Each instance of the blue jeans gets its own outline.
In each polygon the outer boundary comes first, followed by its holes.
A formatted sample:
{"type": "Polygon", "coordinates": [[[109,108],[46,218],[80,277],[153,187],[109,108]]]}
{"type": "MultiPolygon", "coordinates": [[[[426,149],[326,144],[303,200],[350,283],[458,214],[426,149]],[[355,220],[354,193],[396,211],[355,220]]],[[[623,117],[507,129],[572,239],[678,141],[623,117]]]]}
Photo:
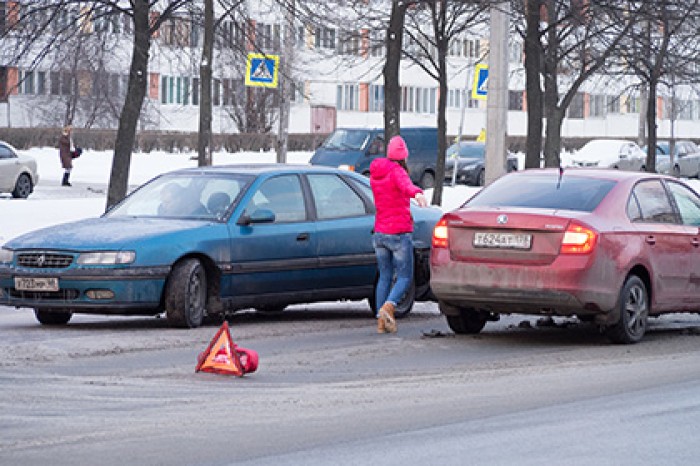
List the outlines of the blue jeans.
{"type": "Polygon", "coordinates": [[[410,287],[413,276],[414,263],[412,233],[393,234],[373,233],[373,245],[376,253],[379,276],[376,292],[376,298],[377,308],[381,307],[385,302],[390,302],[396,306],[402,299],[410,287]]]}

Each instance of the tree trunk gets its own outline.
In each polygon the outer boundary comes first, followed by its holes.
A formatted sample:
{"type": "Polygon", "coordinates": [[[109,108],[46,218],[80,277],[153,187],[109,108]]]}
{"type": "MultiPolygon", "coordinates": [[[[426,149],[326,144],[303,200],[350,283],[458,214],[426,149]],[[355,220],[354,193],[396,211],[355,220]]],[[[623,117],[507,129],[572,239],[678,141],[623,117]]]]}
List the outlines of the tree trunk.
{"type": "Polygon", "coordinates": [[[527,25],[525,41],[526,98],[527,100],[528,124],[526,146],[525,168],[539,168],[542,149],[543,112],[542,103],[543,94],[540,81],[542,65],[542,51],[540,39],[540,1],[532,1],[526,2],[526,19],[527,25]]]}
{"type": "Polygon", "coordinates": [[[131,154],[133,149],[140,112],[146,94],[148,74],[148,57],[151,33],[149,23],[150,4],[148,0],[132,0],[134,24],[134,37],[132,57],[128,82],[128,89],[125,102],[121,114],[117,131],[107,199],[106,209],[110,208],[121,200],[127,194],[131,154]]]}
{"type": "Polygon", "coordinates": [[[446,110],[448,90],[447,83],[447,64],[446,59],[448,44],[448,40],[445,33],[446,17],[446,0],[441,0],[437,3],[440,8],[438,20],[436,23],[439,27],[435,31],[436,45],[438,57],[438,70],[439,84],[438,107],[437,121],[438,135],[438,153],[435,178],[435,183],[431,204],[441,206],[445,169],[445,158],[447,147],[447,141],[446,134],[447,130],[446,115],[446,110]]]}
{"type": "MultiPolygon", "coordinates": [[[[545,167],[560,167],[560,161],[559,153],[561,148],[561,121],[563,113],[558,104],[559,100],[559,94],[557,78],[557,53],[559,49],[559,45],[556,28],[550,26],[547,39],[547,47],[545,55],[544,70],[544,111],[547,120],[544,149],[544,153],[545,167]]],[[[546,4],[547,8],[547,14],[551,21],[556,21],[555,0],[547,0],[546,4]]]]}
{"type": "Polygon", "coordinates": [[[657,81],[654,80],[652,75],[652,79],[649,83],[646,117],[647,121],[647,131],[648,135],[647,140],[648,148],[646,162],[646,171],[652,173],[656,172],[655,162],[656,156],[657,135],[656,112],[657,81]]]}
{"type": "Polygon", "coordinates": [[[202,56],[200,66],[200,112],[199,116],[198,153],[198,166],[208,166],[212,164],[211,157],[212,111],[212,80],[214,29],[214,15],[213,0],[205,0],[204,5],[204,32],[202,56]]]}
{"type": "Polygon", "coordinates": [[[284,37],[284,54],[281,59],[281,67],[280,78],[281,82],[280,91],[280,99],[279,130],[277,136],[276,146],[277,156],[277,163],[287,163],[289,125],[291,108],[291,98],[293,89],[292,66],[295,44],[295,37],[294,33],[295,21],[295,0],[289,0],[285,14],[284,37]]]}
{"type": "Polygon", "coordinates": [[[400,109],[401,89],[399,83],[399,71],[402,52],[402,44],[405,15],[407,6],[407,2],[402,2],[392,1],[392,7],[389,25],[386,38],[386,58],[383,71],[385,95],[384,118],[384,122],[385,138],[387,142],[393,137],[400,134],[400,109]]]}

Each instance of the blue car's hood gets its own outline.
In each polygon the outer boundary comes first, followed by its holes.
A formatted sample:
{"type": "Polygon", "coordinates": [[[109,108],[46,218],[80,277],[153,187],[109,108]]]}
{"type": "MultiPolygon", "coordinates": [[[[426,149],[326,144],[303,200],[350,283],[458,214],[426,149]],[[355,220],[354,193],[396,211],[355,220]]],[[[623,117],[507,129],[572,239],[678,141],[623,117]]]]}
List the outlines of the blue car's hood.
{"type": "Polygon", "coordinates": [[[156,239],[186,233],[191,236],[198,235],[192,231],[205,228],[212,222],[197,220],[182,220],[147,218],[119,217],[115,218],[97,218],[81,220],[49,227],[29,232],[7,242],[6,246],[14,250],[32,248],[82,250],[117,250],[131,248],[137,242],[146,239],[156,239]]]}

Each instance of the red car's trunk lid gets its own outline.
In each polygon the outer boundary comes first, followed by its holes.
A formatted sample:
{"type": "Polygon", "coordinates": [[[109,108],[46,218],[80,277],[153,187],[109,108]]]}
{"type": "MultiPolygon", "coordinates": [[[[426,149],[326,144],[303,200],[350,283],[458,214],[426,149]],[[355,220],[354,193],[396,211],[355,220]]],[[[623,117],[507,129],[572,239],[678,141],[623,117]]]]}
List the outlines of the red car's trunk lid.
{"type": "Polygon", "coordinates": [[[544,211],[538,214],[498,210],[472,210],[466,209],[450,213],[447,218],[449,248],[452,260],[541,265],[552,263],[559,253],[564,234],[571,218],[556,215],[554,211],[544,211]]]}

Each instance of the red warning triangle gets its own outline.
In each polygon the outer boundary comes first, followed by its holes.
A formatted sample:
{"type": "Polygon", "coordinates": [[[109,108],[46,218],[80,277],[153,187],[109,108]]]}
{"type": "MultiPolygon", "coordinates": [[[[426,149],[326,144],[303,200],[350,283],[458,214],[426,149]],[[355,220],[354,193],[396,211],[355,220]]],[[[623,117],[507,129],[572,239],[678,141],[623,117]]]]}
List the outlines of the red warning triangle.
{"type": "Polygon", "coordinates": [[[217,333],[210,343],[207,349],[198,356],[198,363],[195,372],[201,371],[215,373],[240,376],[244,374],[239,356],[230,334],[228,324],[225,320],[217,333]]]}

